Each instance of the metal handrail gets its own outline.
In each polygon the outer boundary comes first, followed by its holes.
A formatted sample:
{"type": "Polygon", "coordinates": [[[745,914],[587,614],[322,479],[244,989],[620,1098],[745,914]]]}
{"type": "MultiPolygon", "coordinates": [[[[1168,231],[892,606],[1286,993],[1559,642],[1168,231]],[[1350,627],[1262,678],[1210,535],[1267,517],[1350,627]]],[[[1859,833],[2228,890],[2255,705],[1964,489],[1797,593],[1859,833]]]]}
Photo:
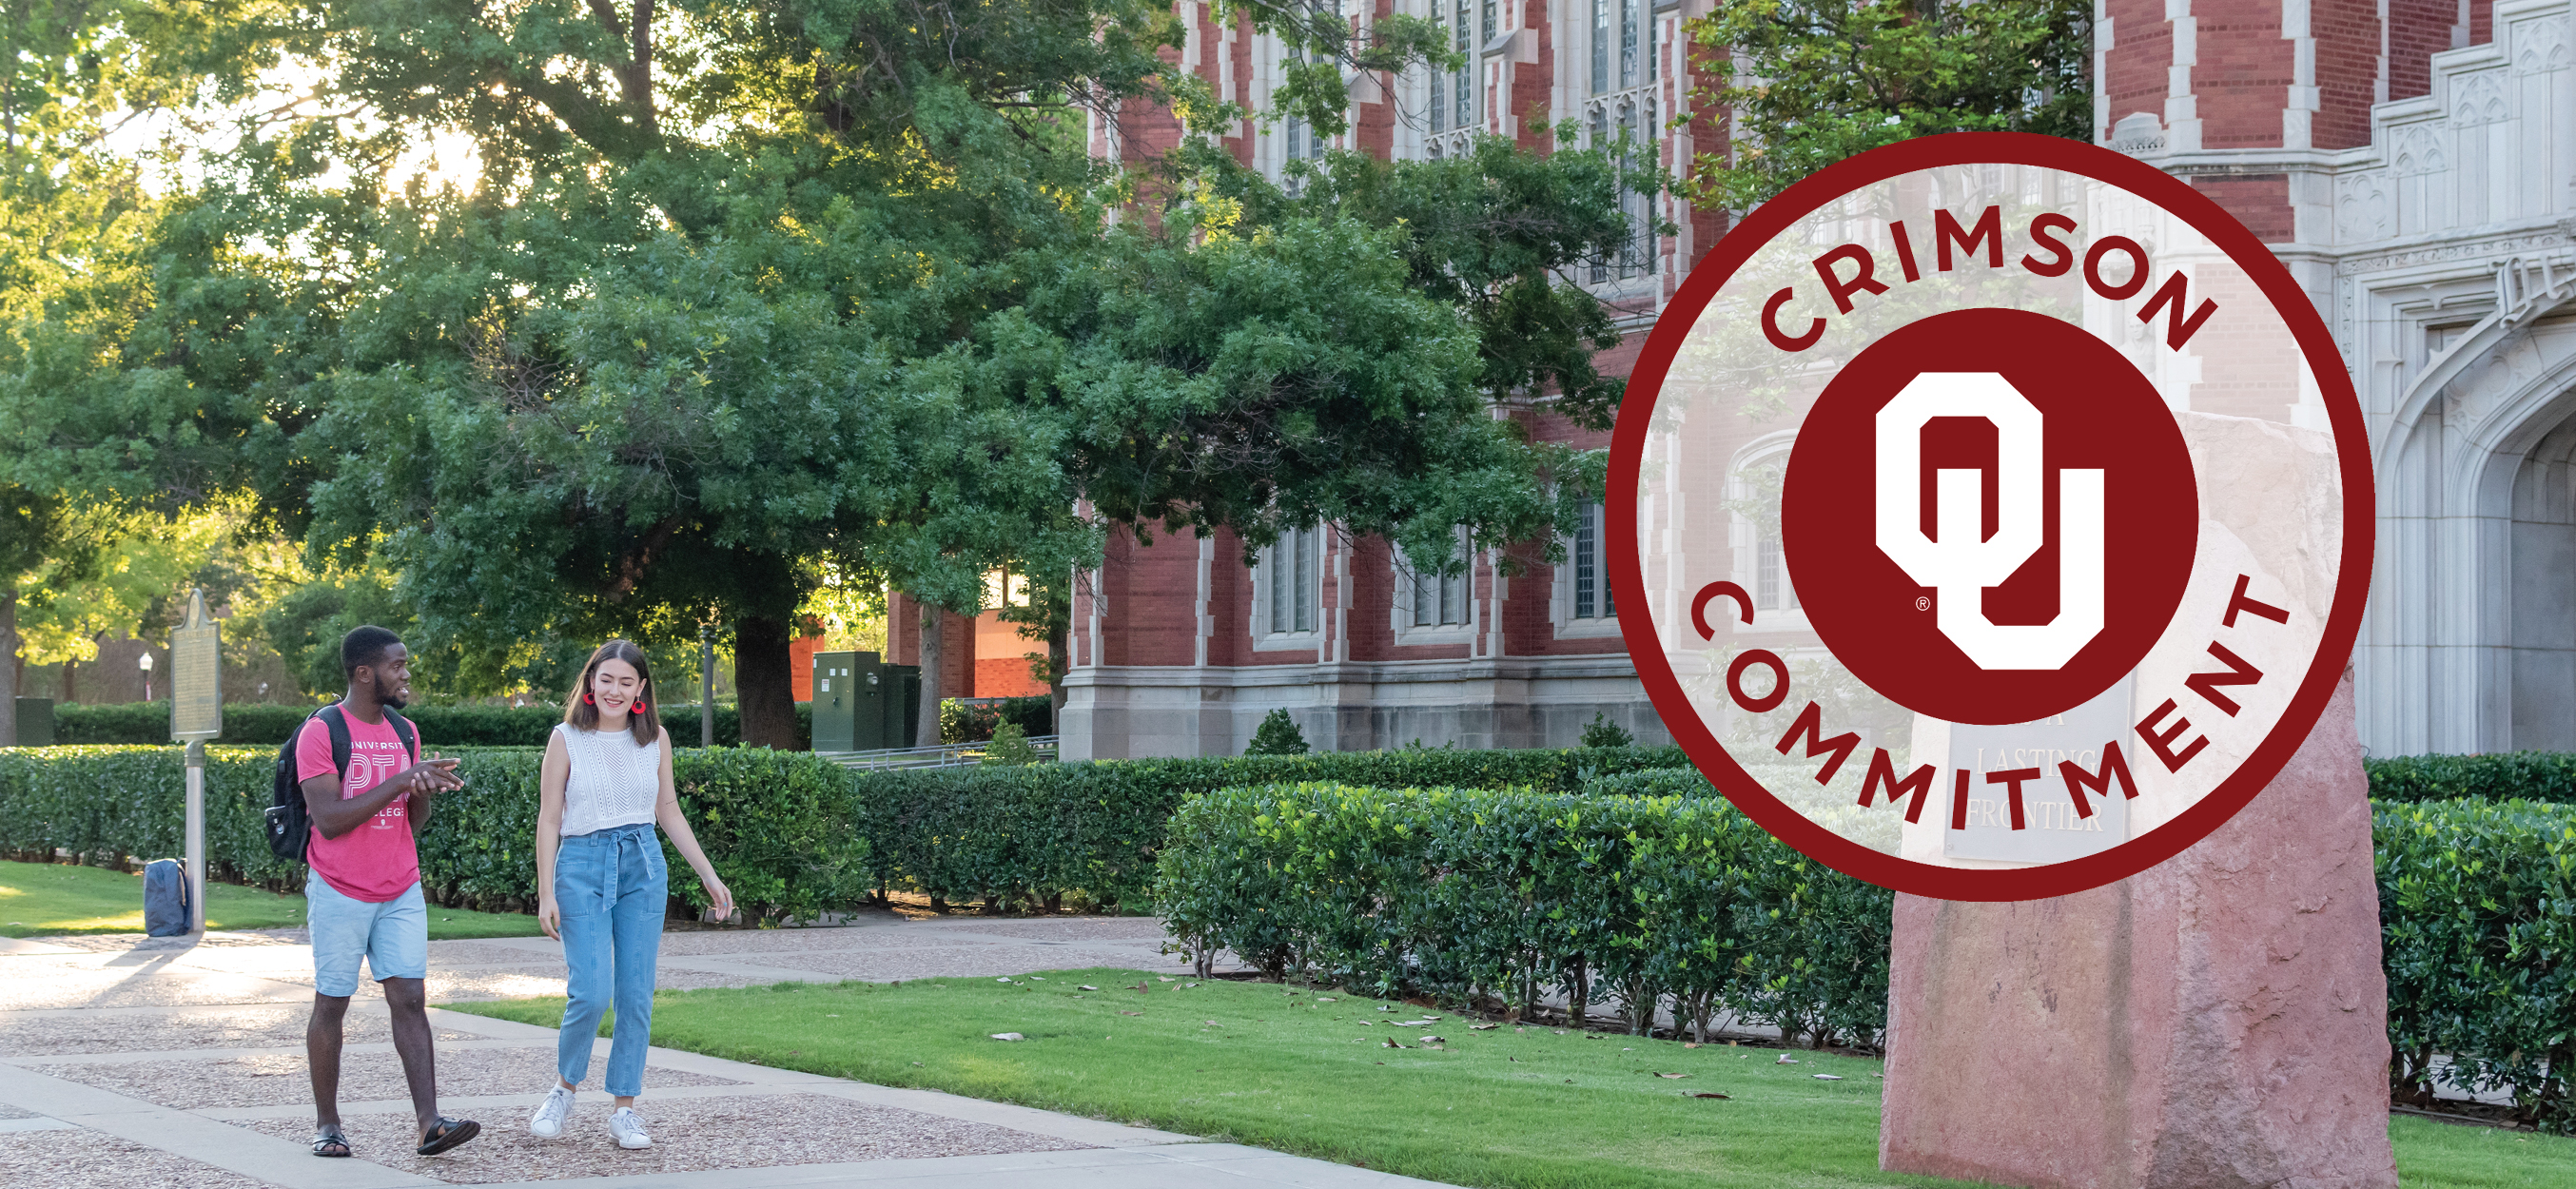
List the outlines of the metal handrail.
{"type": "MultiPolygon", "coordinates": [[[[979,765],[985,757],[989,740],[925,747],[843,752],[817,752],[823,757],[849,767],[865,770],[886,770],[979,765]]],[[[1028,737],[1026,741],[1039,754],[1042,762],[1056,759],[1060,735],[1028,737]]]]}

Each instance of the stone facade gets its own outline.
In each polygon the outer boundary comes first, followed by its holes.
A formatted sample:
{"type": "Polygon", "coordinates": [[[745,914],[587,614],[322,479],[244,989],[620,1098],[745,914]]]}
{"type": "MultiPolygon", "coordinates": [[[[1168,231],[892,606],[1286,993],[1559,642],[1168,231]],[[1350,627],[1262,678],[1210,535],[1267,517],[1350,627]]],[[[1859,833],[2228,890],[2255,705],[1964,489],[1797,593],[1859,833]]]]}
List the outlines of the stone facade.
{"type": "Polygon", "coordinates": [[[2194,181],[2270,242],[2327,318],[2361,397],[2375,451],[2380,533],[2372,599],[2356,658],[2361,739],[2372,755],[2576,748],[2576,237],[2576,91],[2568,0],[2286,0],[2218,5],[2205,0],[2102,0],[2096,34],[2101,140],[2194,181]]]}

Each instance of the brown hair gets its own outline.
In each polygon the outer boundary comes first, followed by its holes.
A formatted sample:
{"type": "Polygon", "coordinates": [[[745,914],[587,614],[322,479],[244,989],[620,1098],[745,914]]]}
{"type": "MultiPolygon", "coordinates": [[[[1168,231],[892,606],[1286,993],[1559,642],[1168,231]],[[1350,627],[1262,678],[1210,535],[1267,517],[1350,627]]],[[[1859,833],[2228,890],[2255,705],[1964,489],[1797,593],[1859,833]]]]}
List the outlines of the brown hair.
{"type": "Polygon", "coordinates": [[[638,746],[651,743],[661,735],[658,715],[654,709],[650,672],[645,654],[637,645],[622,639],[614,639],[600,646],[587,661],[566,703],[564,721],[580,730],[595,730],[600,716],[596,705],[587,699],[598,668],[608,660],[624,661],[634,668],[639,678],[638,699],[629,712],[628,728],[638,746]]]}

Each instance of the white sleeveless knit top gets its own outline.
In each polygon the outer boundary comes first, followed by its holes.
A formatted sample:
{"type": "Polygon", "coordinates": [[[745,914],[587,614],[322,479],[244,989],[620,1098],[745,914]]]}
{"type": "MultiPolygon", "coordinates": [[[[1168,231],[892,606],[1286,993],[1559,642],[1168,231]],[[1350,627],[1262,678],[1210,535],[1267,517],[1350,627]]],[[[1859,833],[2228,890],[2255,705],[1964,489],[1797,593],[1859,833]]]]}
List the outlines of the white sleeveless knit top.
{"type": "Polygon", "coordinates": [[[658,795],[661,739],[638,746],[629,731],[604,732],[580,730],[567,723],[558,723],[554,731],[564,739],[570,763],[561,833],[568,837],[631,824],[653,822],[658,795]]]}

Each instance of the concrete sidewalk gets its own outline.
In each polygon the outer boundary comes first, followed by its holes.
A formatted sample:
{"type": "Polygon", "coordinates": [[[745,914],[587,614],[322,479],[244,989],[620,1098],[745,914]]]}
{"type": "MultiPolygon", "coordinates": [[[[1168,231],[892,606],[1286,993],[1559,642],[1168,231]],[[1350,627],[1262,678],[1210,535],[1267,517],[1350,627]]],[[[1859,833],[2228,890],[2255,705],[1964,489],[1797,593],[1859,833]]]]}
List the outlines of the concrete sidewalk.
{"type": "MultiPolygon", "coordinates": [[[[339,1161],[309,1155],[312,1115],[302,1042],[312,985],[309,949],[293,934],[214,934],[199,942],[126,936],[0,941],[0,1185],[337,1189],[454,1184],[694,1188],[862,1185],[933,1189],[1264,1187],[1336,1189],[1431,1183],[1144,1128],[930,1092],[883,1087],[652,1048],[640,1107],[653,1124],[654,1148],[627,1153],[604,1134],[609,1099],[595,1090],[608,1043],[600,1040],[592,1080],[562,1139],[539,1142],[523,1126],[552,1077],[554,1030],[434,1009],[442,1110],[483,1123],[482,1136],[442,1158],[411,1155],[410,1111],[382,1000],[369,982],[349,1014],[341,1111],[356,1157],[339,1161]]],[[[1137,918],[903,920],[888,916],[833,930],[667,933],[659,982],[669,988],[1008,974],[1103,965],[1177,969],[1156,922],[1137,918]]],[[[540,938],[432,942],[432,1002],[563,993],[557,945],[540,938]]]]}

